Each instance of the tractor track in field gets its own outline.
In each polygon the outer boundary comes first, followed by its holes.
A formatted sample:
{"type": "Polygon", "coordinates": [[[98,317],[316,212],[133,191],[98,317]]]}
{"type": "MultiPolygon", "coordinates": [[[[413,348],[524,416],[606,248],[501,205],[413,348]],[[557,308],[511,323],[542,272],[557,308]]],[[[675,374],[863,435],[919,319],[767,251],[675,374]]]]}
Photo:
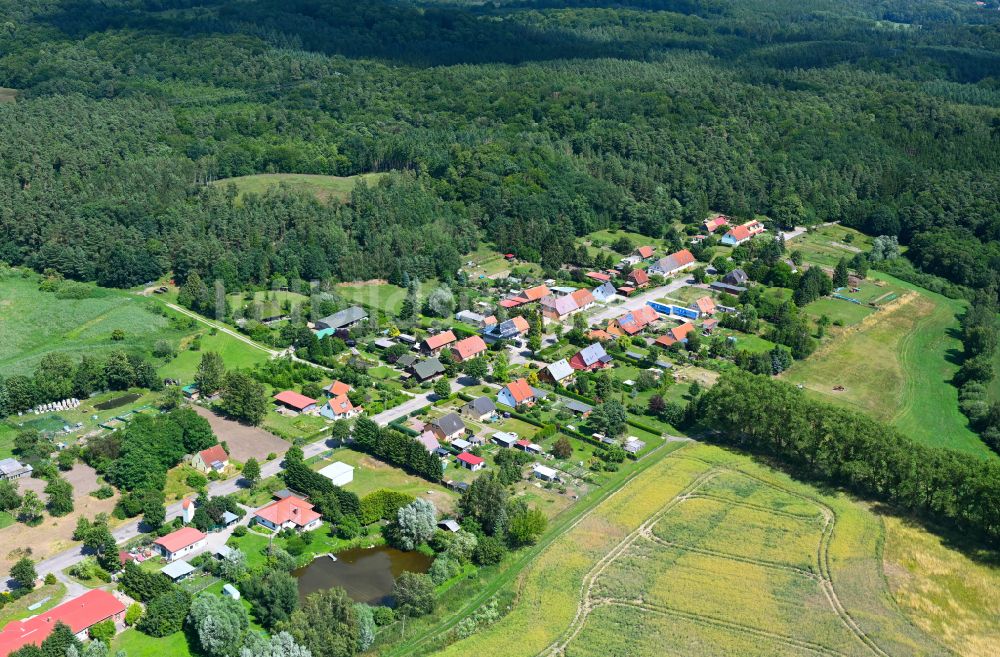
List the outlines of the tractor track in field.
{"type": "Polygon", "coordinates": [[[720,495],[709,493],[700,492],[691,495],[690,499],[705,499],[722,502],[774,515],[805,522],[815,521],[823,517],[821,512],[811,515],[796,514],[788,512],[772,509],[760,504],[738,500],[720,495]]]}
{"type": "Polygon", "coordinates": [[[648,540],[661,546],[685,552],[690,552],[725,559],[776,570],[787,572],[805,577],[815,581],[821,581],[821,576],[814,572],[807,569],[772,561],[747,557],[710,549],[697,547],[665,540],[657,536],[651,531],[643,537],[648,540]]]}
{"type": "MultiPolygon", "coordinates": [[[[841,602],[832,581],[830,563],[830,547],[836,523],[836,513],[822,502],[739,469],[728,467],[685,455],[681,457],[701,462],[712,467],[693,480],[663,507],[622,540],[587,573],[581,587],[581,596],[576,615],[562,636],[539,653],[539,657],[564,657],[568,646],[581,632],[594,609],[603,605],[627,606],[651,612],[669,615],[784,642],[788,645],[826,655],[841,656],[845,654],[822,645],[713,617],[651,604],[641,600],[629,601],[612,598],[592,598],[594,586],[599,577],[640,538],[650,539],[665,546],[712,554],[711,550],[695,549],[673,544],[657,537],[652,532],[652,527],[671,510],[686,500],[708,496],[698,492],[699,488],[714,477],[724,473],[741,475],[802,500],[818,508],[822,516],[823,525],[816,553],[818,573],[779,564],[721,553],[717,556],[793,572],[817,581],[831,609],[844,627],[875,657],[891,657],[858,624],[841,602]]],[[[721,498],[725,501],[740,504],[731,500],[721,498]]],[[[802,521],[802,516],[792,516],[802,521]]],[[[759,505],[745,504],[752,507],[759,505]]]]}
{"type": "Polygon", "coordinates": [[[595,606],[619,606],[632,608],[647,612],[679,618],[703,625],[709,625],[733,632],[764,638],[792,647],[834,657],[848,657],[846,654],[818,643],[803,640],[736,622],[713,616],[688,612],[665,606],[641,601],[628,601],[616,599],[602,599],[595,602],[595,606]]]}

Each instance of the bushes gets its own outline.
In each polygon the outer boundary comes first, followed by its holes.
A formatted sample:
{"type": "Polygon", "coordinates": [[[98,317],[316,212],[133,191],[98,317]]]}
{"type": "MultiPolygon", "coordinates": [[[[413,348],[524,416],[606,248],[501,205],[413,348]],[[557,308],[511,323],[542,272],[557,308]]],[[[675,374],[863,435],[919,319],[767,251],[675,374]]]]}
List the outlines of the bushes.
{"type": "Polygon", "coordinates": [[[369,525],[380,520],[394,520],[399,509],[409,504],[415,500],[412,496],[387,489],[379,489],[365,496],[360,502],[361,508],[360,521],[362,525],[369,525]]]}
{"type": "Polygon", "coordinates": [[[181,630],[191,604],[191,595],[187,592],[171,586],[171,589],[155,598],[147,607],[145,614],[137,624],[137,628],[144,633],[154,637],[163,637],[181,630]]]}

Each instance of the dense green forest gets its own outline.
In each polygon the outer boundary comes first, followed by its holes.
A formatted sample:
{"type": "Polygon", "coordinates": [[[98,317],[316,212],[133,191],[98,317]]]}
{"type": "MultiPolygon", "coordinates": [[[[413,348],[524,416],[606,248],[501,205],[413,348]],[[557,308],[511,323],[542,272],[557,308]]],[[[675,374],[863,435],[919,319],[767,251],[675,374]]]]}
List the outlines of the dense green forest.
{"type": "Polygon", "coordinates": [[[965,286],[1000,288],[1000,13],[994,0],[981,7],[970,0],[565,0],[419,3],[329,0],[0,0],[0,86],[18,90],[18,102],[0,104],[0,259],[115,286],[133,286],[173,270],[181,282],[192,270],[233,288],[267,282],[271,276],[353,279],[452,276],[463,255],[484,239],[552,269],[572,259],[574,236],[612,225],[659,237],[675,221],[698,222],[710,208],[738,216],[766,213],[780,226],[837,219],[875,235],[898,235],[916,266],[965,286]],[[346,175],[370,171],[397,171],[372,188],[358,187],[349,205],[327,204],[285,189],[237,200],[233,190],[205,183],[262,171],[346,175]]]}

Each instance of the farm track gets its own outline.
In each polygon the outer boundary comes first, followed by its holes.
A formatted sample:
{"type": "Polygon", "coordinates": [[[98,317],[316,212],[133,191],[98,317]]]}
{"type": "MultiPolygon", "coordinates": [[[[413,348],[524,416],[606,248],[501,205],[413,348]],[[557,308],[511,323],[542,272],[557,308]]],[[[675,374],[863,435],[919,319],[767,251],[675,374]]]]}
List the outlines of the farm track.
{"type": "MultiPolygon", "coordinates": [[[[591,598],[594,584],[610,565],[641,537],[646,538],[673,548],[709,554],[713,551],[673,544],[653,535],[651,528],[671,510],[686,500],[709,496],[696,491],[709,480],[724,473],[735,474],[746,477],[802,500],[817,507],[823,516],[823,525],[816,553],[818,575],[795,567],[719,553],[719,557],[790,571],[817,581],[832,610],[846,629],[872,654],[878,657],[891,657],[858,624],[844,606],[833,586],[830,563],[830,547],[836,523],[836,513],[820,501],[737,468],[729,467],[687,455],[677,457],[700,462],[712,467],[695,479],[660,510],[627,536],[592,568],[584,578],[581,599],[574,619],[561,638],[539,653],[539,657],[564,657],[568,645],[579,635],[592,611],[602,605],[626,606],[674,616],[735,631],[740,631],[767,638],[821,654],[840,656],[845,654],[822,645],[735,623],[711,616],[686,612],[640,601],[630,601],[611,598],[591,598]]],[[[734,502],[724,498],[718,498],[727,502],[734,502]]]]}
{"type": "Polygon", "coordinates": [[[769,514],[807,522],[819,519],[822,515],[821,513],[809,515],[797,514],[773,509],[766,506],[710,493],[695,493],[689,497],[693,499],[697,498],[722,502],[767,513],[769,514]]]}

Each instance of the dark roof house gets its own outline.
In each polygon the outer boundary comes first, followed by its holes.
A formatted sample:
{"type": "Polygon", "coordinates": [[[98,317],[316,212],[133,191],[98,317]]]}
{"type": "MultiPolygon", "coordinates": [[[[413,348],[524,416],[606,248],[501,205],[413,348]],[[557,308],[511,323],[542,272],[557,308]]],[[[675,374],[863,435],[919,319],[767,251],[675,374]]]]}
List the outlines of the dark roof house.
{"type": "Polygon", "coordinates": [[[318,330],[327,329],[336,330],[350,327],[367,318],[367,314],[364,309],[358,306],[352,306],[316,321],[315,325],[318,330]]]}

